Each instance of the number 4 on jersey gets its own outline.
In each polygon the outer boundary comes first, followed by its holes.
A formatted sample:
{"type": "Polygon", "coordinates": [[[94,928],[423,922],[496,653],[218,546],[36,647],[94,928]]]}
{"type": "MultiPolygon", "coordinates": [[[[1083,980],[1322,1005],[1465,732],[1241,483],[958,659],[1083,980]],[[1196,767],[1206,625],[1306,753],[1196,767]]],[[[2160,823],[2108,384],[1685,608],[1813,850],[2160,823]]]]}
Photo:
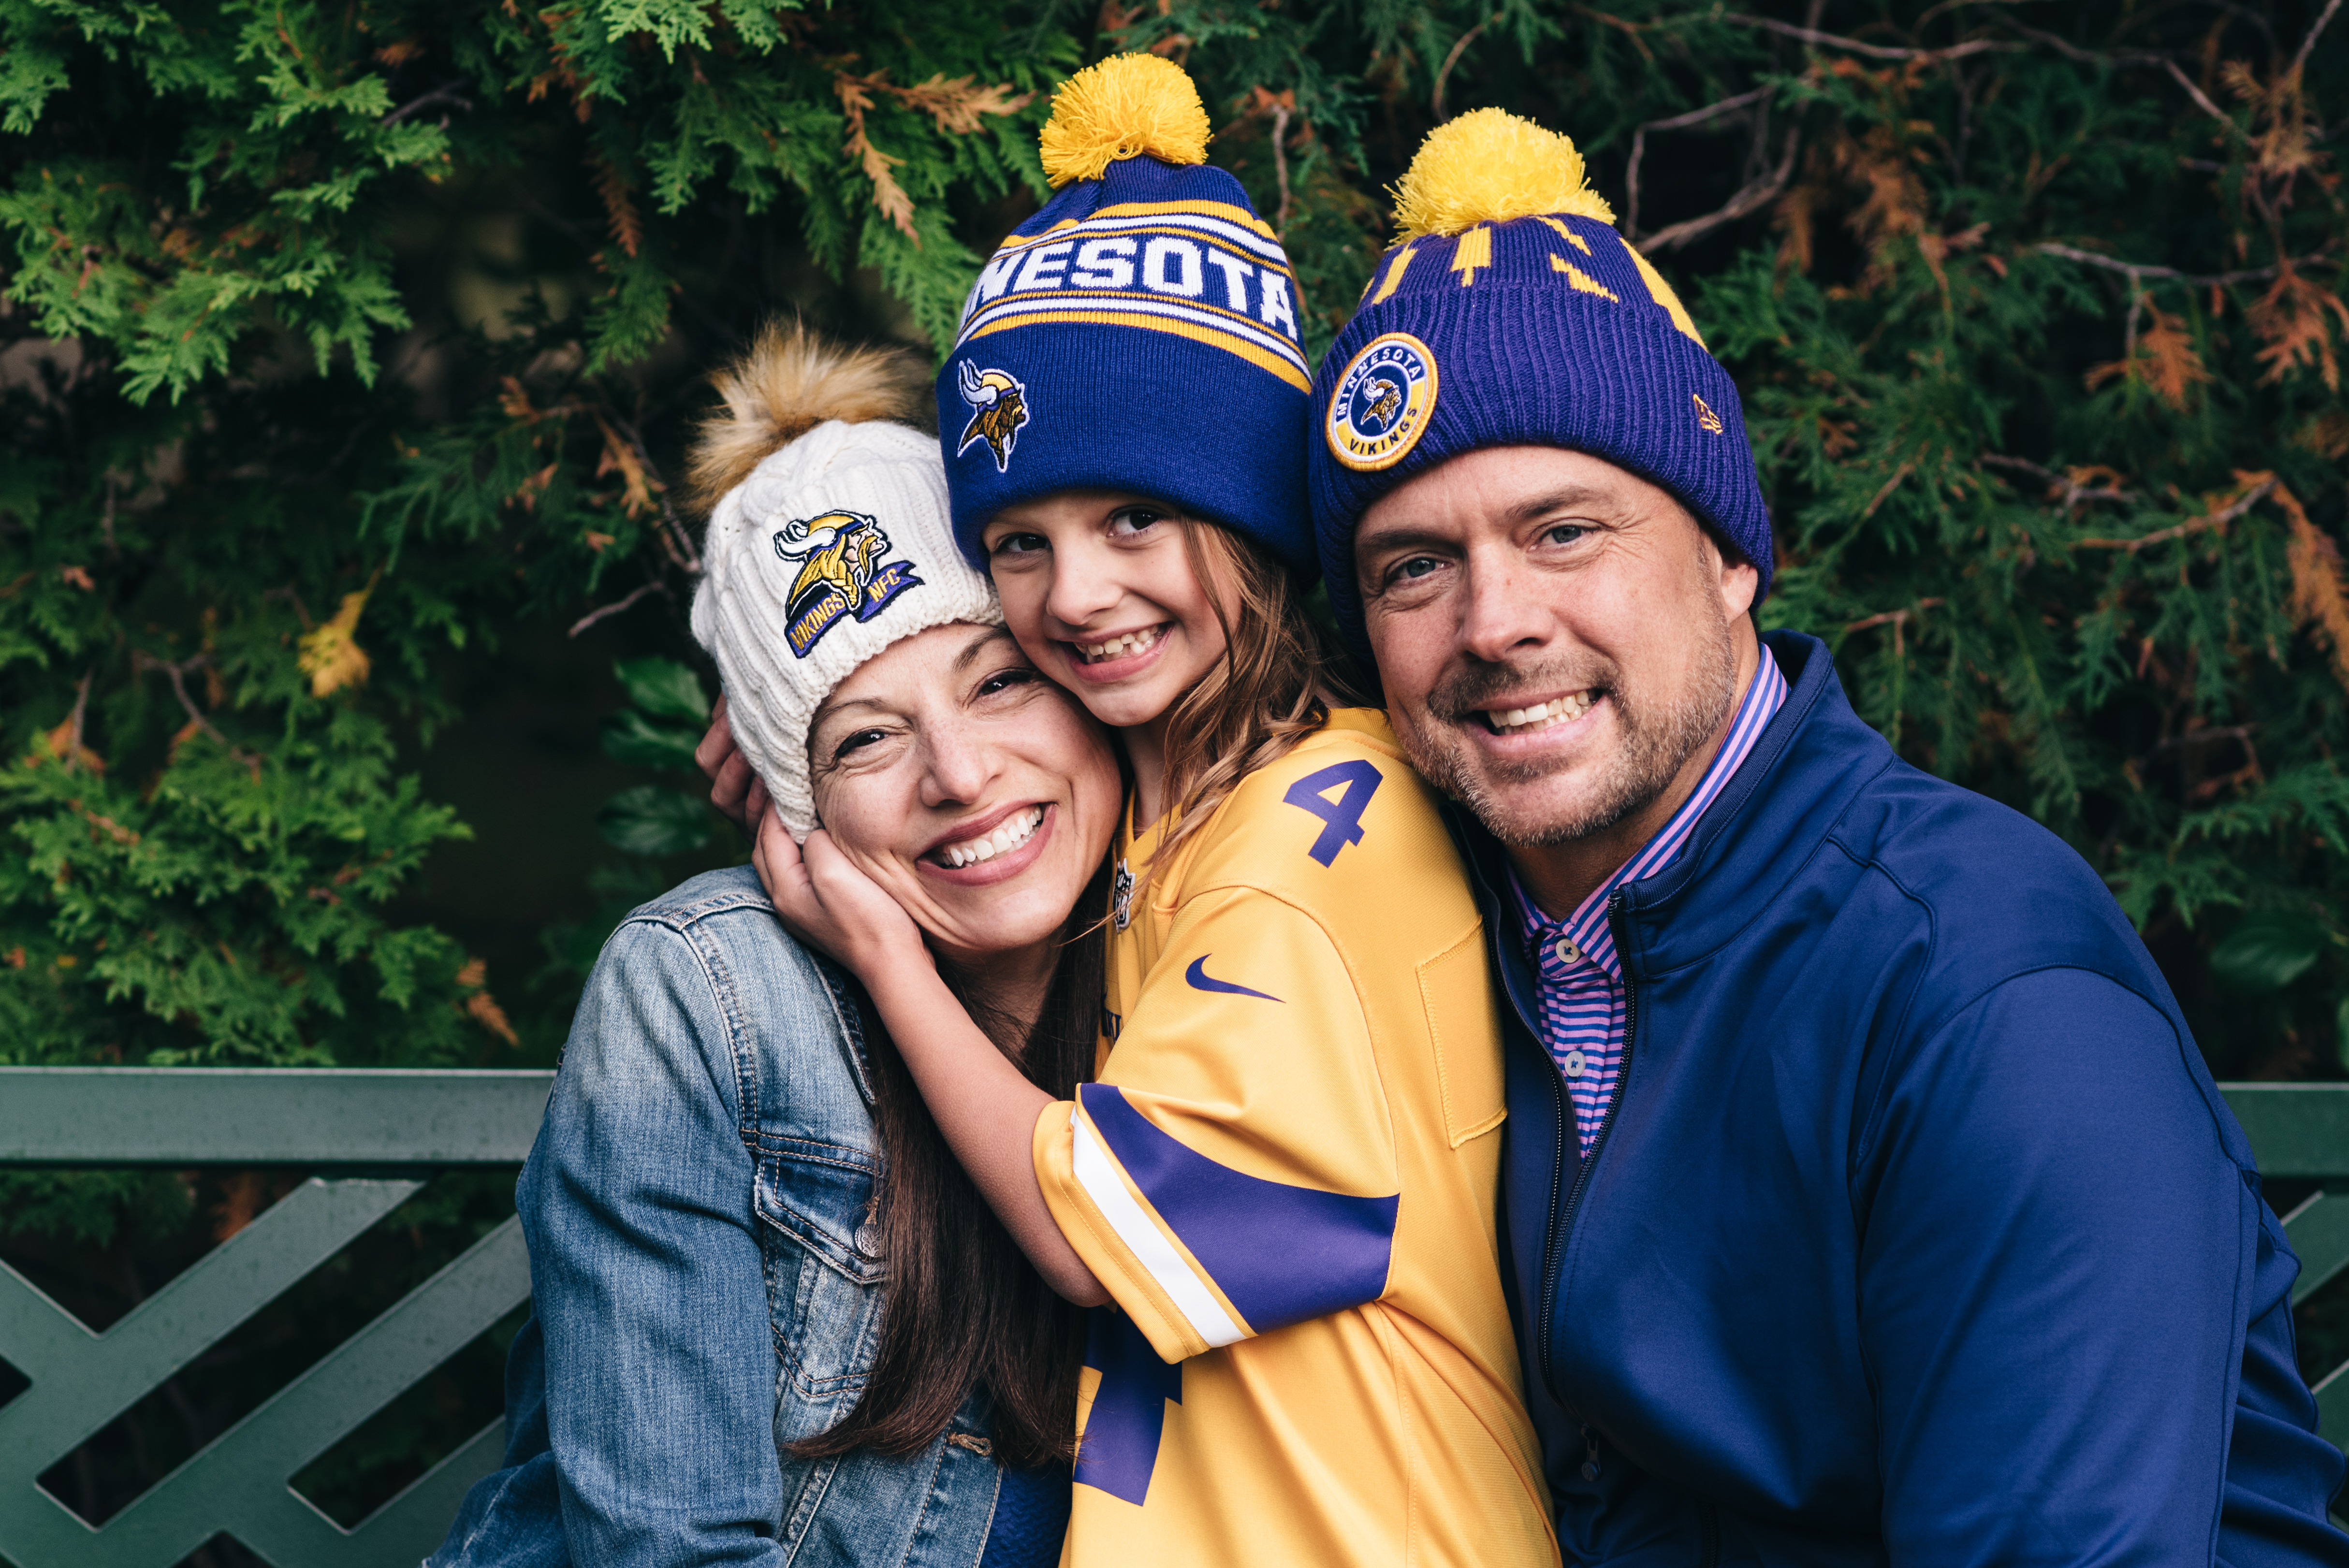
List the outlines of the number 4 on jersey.
{"type": "Polygon", "coordinates": [[[1324,867],[1330,866],[1344,845],[1362,841],[1361,816],[1383,778],[1371,762],[1357,759],[1340,763],[1299,779],[1288,789],[1284,800],[1321,819],[1325,824],[1308,853],[1324,867]],[[1330,790],[1340,790],[1335,800],[1329,799],[1330,790]]]}

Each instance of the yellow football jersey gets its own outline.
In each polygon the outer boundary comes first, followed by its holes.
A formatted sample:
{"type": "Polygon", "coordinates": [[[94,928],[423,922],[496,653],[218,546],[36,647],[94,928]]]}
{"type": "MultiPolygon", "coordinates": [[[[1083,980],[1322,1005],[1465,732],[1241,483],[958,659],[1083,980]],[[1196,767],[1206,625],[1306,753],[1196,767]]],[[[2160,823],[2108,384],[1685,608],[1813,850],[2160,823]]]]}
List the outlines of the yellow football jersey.
{"type": "MultiPolygon", "coordinates": [[[[1099,1078],[1040,1117],[1033,1147],[1041,1186],[1061,1230],[1116,1302],[1094,1312],[1081,1381],[1074,1511],[1062,1563],[1082,1568],[1257,1564],[1431,1568],[1554,1563],[1557,1555],[1500,1278],[1495,1230],[1503,1092],[1497,1024],[1477,912],[1434,803],[1377,711],[1343,709],[1280,761],[1250,776],[1134,898],[1121,873],[1099,1078]]],[[[1145,866],[1158,834],[1128,834],[1120,841],[1121,870],[1145,866]]]]}

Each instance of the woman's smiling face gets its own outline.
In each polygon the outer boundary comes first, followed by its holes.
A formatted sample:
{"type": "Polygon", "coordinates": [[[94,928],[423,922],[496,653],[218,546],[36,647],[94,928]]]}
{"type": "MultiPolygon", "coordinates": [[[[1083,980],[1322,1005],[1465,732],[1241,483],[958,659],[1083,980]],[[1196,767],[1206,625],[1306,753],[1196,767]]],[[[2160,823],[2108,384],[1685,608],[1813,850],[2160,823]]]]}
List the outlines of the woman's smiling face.
{"type": "Polygon", "coordinates": [[[809,739],[814,801],[824,828],[851,860],[903,906],[944,955],[967,963],[1055,939],[1104,855],[1118,820],[1123,786],[1106,736],[1069,693],[1041,677],[1006,629],[957,624],[933,628],[898,642],[858,668],[819,708],[809,739]]]}

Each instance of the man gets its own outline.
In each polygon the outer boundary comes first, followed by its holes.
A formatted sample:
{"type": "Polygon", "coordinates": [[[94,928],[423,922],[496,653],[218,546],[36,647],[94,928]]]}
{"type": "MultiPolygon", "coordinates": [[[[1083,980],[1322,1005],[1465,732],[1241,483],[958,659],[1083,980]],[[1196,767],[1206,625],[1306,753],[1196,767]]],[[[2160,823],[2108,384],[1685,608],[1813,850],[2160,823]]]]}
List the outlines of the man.
{"type": "Polygon", "coordinates": [[[1452,797],[1508,1009],[1506,1220],[1522,1347],[1567,1561],[1619,1563],[2349,1563],[2325,1508],[2344,1475],[2295,1368],[2289,1292],[2298,1266],[2261,1193],[2253,1161],[2158,970],[2097,879],[2064,845],[2021,816],[1907,766],[1852,713],[1818,641],[1754,628],[1774,557],[1736,392],[1664,282],[1618,236],[1565,139],[1485,110],[1439,129],[1398,191],[1403,229],[1317,383],[1314,500],[1330,597],[1341,625],[1374,655],[1395,727],[1420,769],[1452,797]]]}

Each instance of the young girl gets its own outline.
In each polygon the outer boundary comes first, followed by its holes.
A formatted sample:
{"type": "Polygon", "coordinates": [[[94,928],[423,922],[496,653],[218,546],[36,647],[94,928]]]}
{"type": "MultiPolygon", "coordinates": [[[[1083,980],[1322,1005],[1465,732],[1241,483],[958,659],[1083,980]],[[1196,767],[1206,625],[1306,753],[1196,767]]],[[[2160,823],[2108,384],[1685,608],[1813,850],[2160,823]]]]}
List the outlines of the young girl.
{"type": "Polygon", "coordinates": [[[1330,708],[1301,600],[1312,560],[1301,485],[1307,383],[1286,259],[1233,179],[1202,165],[1207,122],[1186,77],[1162,58],[1124,57],[1066,83],[1043,137],[1046,171],[1061,191],[986,267],[938,387],[957,540],[994,574],[1009,626],[1031,660],[1119,733],[1133,773],[1129,813],[1118,841],[1098,1080],[1056,1100],[1009,1068],[939,979],[909,918],[818,830],[800,850],[771,822],[761,835],[759,865],[783,916],[859,974],[957,1156],[1047,1280],[1093,1312],[1080,1402],[1081,1439],[1067,1563],[1076,1563],[1542,1564],[1557,1558],[1495,1254],[1502,1067],[1478,917],[1435,804],[1375,710],[1330,708]]]}

